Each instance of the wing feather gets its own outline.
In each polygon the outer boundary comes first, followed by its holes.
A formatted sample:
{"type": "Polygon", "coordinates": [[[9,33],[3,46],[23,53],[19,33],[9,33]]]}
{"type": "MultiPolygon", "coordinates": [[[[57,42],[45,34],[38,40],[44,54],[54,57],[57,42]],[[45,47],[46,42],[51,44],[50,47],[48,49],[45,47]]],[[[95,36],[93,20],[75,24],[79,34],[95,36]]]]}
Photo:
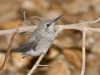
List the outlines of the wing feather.
{"type": "Polygon", "coordinates": [[[26,52],[30,50],[31,49],[35,50],[35,48],[37,44],[36,42],[32,41],[33,42],[26,43],[22,45],[22,46],[17,49],[16,48],[16,52],[26,52]]]}

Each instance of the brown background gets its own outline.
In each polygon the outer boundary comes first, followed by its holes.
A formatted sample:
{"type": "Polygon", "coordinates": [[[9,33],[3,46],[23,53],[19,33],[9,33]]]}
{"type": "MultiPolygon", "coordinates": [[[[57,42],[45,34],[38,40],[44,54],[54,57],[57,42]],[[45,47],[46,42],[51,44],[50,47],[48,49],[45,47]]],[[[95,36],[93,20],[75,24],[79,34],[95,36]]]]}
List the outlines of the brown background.
{"type": "MultiPolygon", "coordinates": [[[[24,9],[26,9],[26,17],[28,18],[32,16],[38,16],[45,19],[52,19],[64,14],[64,16],[56,23],[59,24],[70,24],[94,20],[100,17],[100,0],[0,0],[0,30],[10,29],[12,28],[16,28],[20,22],[21,23],[23,20],[23,14],[20,12],[24,9]]],[[[33,75],[80,75],[82,62],[82,47],[81,49],[82,41],[82,34],[80,31],[74,30],[64,30],[63,32],[59,34],[59,35],[54,41],[51,48],[50,49],[47,54],[41,62],[41,64],[52,64],[53,62],[57,62],[56,63],[54,66],[50,67],[39,67],[34,71],[33,75]]],[[[21,53],[16,53],[15,50],[17,48],[23,44],[29,35],[23,34],[17,34],[14,40],[12,48],[12,52],[8,61],[6,64],[5,68],[0,72],[0,75],[26,75],[32,67],[38,58],[39,57],[33,57],[29,55],[24,59],[21,58],[21,53]]],[[[88,32],[86,38],[86,52],[87,56],[86,65],[86,70],[85,75],[100,75],[100,33],[94,32],[88,32]]],[[[0,65],[3,63],[5,54],[11,37],[13,35],[2,35],[4,36],[0,36],[0,65]]],[[[35,18],[28,21],[34,25],[38,25],[40,21],[40,20],[35,18]]],[[[85,26],[90,27],[95,27],[93,28],[100,27],[100,22],[97,22],[99,23],[89,25],[85,25],[85,26]]]]}

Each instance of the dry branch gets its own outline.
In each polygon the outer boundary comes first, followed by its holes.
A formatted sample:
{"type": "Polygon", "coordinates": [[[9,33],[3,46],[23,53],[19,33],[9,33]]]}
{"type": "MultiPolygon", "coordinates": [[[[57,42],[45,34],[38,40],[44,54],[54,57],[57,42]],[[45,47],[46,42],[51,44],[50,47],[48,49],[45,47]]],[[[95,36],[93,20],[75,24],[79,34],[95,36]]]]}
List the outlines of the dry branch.
{"type": "MultiPolygon", "coordinates": [[[[89,28],[82,26],[73,25],[67,24],[69,25],[58,25],[56,26],[62,30],[65,29],[72,29],[81,30],[82,31],[84,27],[87,31],[91,31],[100,32],[100,28],[89,28]]],[[[19,28],[18,34],[19,33],[26,32],[28,32],[26,31],[31,32],[35,30],[37,26],[27,26],[29,27],[25,27],[19,28]]],[[[13,34],[14,33],[16,29],[9,29],[7,30],[0,30],[0,35],[2,35],[13,34]]]]}
{"type": "Polygon", "coordinates": [[[9,44],[7,50],[4,61],[0,68],[0,71],[3,69],[9,57],[11,50],[12,45],[14,38],[17,33],[18,30],[21,25],[19,25],[16,30],[12,36],[9,44]]]}
{"type": "MultiPolygon", "coordinates": [[[[100,32],[100,29],[98,28],[88,28],[80,25],[91,24],[96,23],[100,21],[100,18],[98,18],[98,19],[93,21],[80,23],[72,24],[61,25],[57,25],[57,28],[58,26],[61,30],[66,29],[72,29],[81,30],[82,32],[83,28],[84,28],[89,31],[91,31],[100,32]]],[[[30,32],[34,31],[34,28],[35,30],[37,26],[27,26],[29,27],[25,27],[19,28],[19,32],[18,30],[19,33],[24,32],[28,32],[26,31],[30,32]]],[[[9,29],[7,30],[0,30],[0,35],[3,35],[10,34],[14,33],[16,29],[9,29]]]]}
{"type": "Polygon", "coordinates": [[[86,58],[85,49],[85,44],[86,32],[88,30],[84,29],[83,28],[82,35],[82,66],[81,75],[84,75],[85,71],[85,62],[86,58]]]}
{"type": "Polygon", "coordinates": [[[42,53],[39,58],[34,65],[27,75],[31,75],[33,72],[38,66],[40,62],[44,56],[42,53]]]}

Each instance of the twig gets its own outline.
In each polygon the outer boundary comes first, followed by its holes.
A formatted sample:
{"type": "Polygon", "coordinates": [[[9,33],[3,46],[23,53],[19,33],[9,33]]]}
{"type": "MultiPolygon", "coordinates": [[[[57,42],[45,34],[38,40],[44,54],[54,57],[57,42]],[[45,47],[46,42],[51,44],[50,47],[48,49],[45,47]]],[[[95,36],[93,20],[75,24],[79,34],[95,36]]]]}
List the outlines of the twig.
{"type": "MultiPolygon", "coordinates": [[[[40,56],[32,68],[28,73],[27,75],[31,75],[38,66],[52,66],[56,63],[54,63],[51,65],[39,65],[40,61],[43,59],[44,55],[45,54],[41,54],[40,56]]],[[[47,52],[49,48],[49,46],[47,50],[46,48],[47,51],[45,53],[47,52]]]]}
{"type": "MultiPolygon", "coordinates": [[[[41,20],[41,21],[45,20],[43,18],[36,16],[31,16],[33,17],[29,17],[27,20],[34,18],[37,18],[41,20]]],[[[33,25],[31,23],[27,21],[28,24],[33,25]]]]}
{"type": "Polygon", "coordinates": [[[85,49],[85,43],[86,33],[86,29],[84,28],[82,32],[82,59],[83,57],[82,62],[82,66],[81,75],[84,75],[85,71],[85,62],[86,58],[85,49]]]}
{"type": "Polygon", "coordinates": [[[82,23],[70,24],[71,25],[80,25],[87,24],[91,24],[96,23],[100,21],[100,18],[97,19],[93,21],[82,22],[82,23]]]}
{"type": "MultiPolygon", "coordinates": [[[[10,55],[12,45],[14,38],[17,33],[19,29],[19,27],[20,27],[24,24],[20,23],[16,29],[10,40],[10,42],[8,46],[7,50],[4,61],[0,68],[0,71],[3,69],[10,55]]],[[[25,15],[25,12],[23,12],[24,14],[25,15]]],[[[25,18],[25,16],[23,17],[25,18]]]]}
{"type": "Polygon", "coordinates": [[[37,16],[33,16],[28,19],[34,18],[37,18],[41,20],[42,22],[44,19],[37,16]]]}
{"type": "Polygon", "coordinates": [[[3,69],[9,57],[11,50],[12,45],[14,38],[17,33],[18,29],[19,29],[20,25],[19,25],[16,30],[12,36],[9,44],[7,50],[4,61],[1,67],[0,66],[0,71],[3,69]]]}
{"type": "MultiPolygon", "coordinates": [[[[32,30],[33,32],[36,27],[37,26],[35,26],[27,26],[29,27],[25,27],[19,28],[18,34],[19,33],[30,31],[31,32],[32,30]]],[[[0,35],[2,35],[13,34],[16,30],[16,28],[14,29],[2,30],[0,30],[0,35]]]]}
{"type": "Polygon", "coordinates": [[[24,20],[26,23],[26,9],[25,9],[21,11],[23,14],[24,20]]]}
{"type": "Polygon", "coordinates": [[[39,64],[42,59],[44,56],[42,53],[39,58],[34,65],[27,75],[31,75],[36,68],[38,67],[37,64],[39,64]]]}

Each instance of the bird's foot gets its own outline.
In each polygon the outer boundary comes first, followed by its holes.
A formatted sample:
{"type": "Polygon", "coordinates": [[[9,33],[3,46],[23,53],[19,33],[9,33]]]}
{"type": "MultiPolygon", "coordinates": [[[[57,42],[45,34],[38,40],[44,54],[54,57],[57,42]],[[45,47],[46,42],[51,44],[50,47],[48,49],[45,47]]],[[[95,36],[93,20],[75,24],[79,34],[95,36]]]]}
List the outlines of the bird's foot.
{"type": "Polygon", "coordinates": [[[38,66],[51,66],[55,65],[56,62],[52,63],[54,64],[46,65],[35,64],[38,66]]]}
{"type": "Polygon", "coordinates": [[[23,53],[22,56],[23,60],[25,58],[27,54],[25,53],[23,53]]]}
{"type": "Polygon", "coordinates": [[[40,53],[44,55],[45,58],[46,54],[47,53],[42,52],[40,53]]]}

